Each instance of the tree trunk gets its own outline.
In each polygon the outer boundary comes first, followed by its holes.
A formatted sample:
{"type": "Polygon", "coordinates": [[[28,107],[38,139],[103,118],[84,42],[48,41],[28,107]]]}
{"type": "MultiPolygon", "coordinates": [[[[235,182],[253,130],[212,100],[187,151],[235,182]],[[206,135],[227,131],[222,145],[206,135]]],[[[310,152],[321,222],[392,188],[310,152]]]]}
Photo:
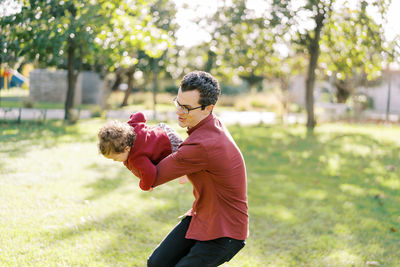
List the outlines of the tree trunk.
{"type": "Polygon", "coordinates": [[[350,95],[350,90],[347,81],[337,80],[335,82],[336,92],[337,103],[345,103],[349,97],[350,95]]]}
{"type": "Polygon", "coordinates": [[[122,77],[121,73],[117,72],[116,73],[116,79],[112,87],[111,86],[111,91],[113,92],[117,90],[122,81],[122,77]]]}
{"type": "Polygon", "coordinates": [[[310,56],[307,76],[306,83],[306,99],[307,121],[307,126],[308,130],[314,131],[313,130],[316,124],[314,112],[314,94],[315,76],[315,71],[317,67],[320,49],[319,43],[320,37],[321,32],[323,25],[324,14],[320,14],[315,17],[316,26],[314,30],[314,36],[310,39],[310,43],[308,49],[310,56]]]}
{"type": "Polygon", "coordinates": [[[152,60],[153,74],[153,118],[156,119],[156,106],[157,102],[156,99],[158,88],[158,74],[159,72],[158,59],[153,58],[152,60]]]}
{"type": "Polygon", "coordinates": [[[133,67],[127,72],[128,82],[128,88],[126,89],[123,101],[121,105],[121,107],[127,106],[128,104],[128,99],[130,95],[133,90],[133,81],[134,67],[133,67]]]}
{"type": "Polygon", "coordinates": [[[389,121],[390,110],[391,98],[391,74],[389,68],[388,69],[388,78],[389,76],[388,83],[388,93],[387,98],[386,115],[386,121],[389,121]]]}
{"type": "Polygon", "coordinates": [[[76,47],[75,42],[73,38],[69,38],[68,41],[68,73],[67,75],[68,79],[68,83],[67,94],[65,102],[65,113],[64,120],[67,120],[66,121],[71,119],[71,114],[70,112],[74,105],[74,101],[75,89],[77,74],[75,74],[74,65],[75,55],[75,51],[76,47]]]}
{"type": "Polygon", "coordinates": [[[111,93],[111,81],[110,74],[105,74],[103,83],[104,89],[101,94],[100,97],[100,109],[101,111],[105,110],[109,108],[107,101],[111,93]]]}
{"type": "Polygon", "coordinates": [[[215,59],[216,54],[213,51],[209,50],[208,49],[207,56],[207,61],[205,65],[205,72],[206,72],[210,73],[213,67],[213,66],[215,59]]]}
{"type": "Polygon", "coordinates": [[[279,79],[281,88],[282,96],[282,100],[281,98],[282,104],[282,108],[281,121],[284,122],[289,113],[289,94],[288,90],[289,86],[289,79],[284,77],[283,77],[279,79]]]}
{"type": "MultiPolygon", "coordinates": [[[[315,126],[316,122],[315,123],[314,108],[314,96],[315,74],[315,68],[316,70],[319,54],[319,45],[317,44],[311,49],[310,50],[310,57],[307,77],[306,84],[306,99],[307,121],[307,128],[312,130],[315,126]]],[[[314,44],[315,42],[315,37],[313,40],[314,44]]]]}
{"type": "Polygon", "coordinates": [[[253,94],[257,93],[258,89],[257,90],[257,85],[259,85],[263,80],[263,78],[264,77],[255,75],[252,73],[247,76],[239,76],[243,79],[249,84],[249,88],[251,93],[253,94]]]}

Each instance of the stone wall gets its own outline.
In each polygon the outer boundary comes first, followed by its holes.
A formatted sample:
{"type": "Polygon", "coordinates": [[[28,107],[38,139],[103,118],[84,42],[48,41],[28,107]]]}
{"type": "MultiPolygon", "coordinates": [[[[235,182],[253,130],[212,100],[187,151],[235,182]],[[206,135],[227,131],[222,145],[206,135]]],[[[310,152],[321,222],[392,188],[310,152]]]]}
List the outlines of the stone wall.
{"type": "MultiPolygon", "coordinates": [[[[42,102],[49,102],[64,103],[66,98],[67,90],[67,70],[56,70],[36,69],[30,72],[30,96],[33,101],[42,102]]],[[[75,105],[82,104],[99,104],[101,99],[101,95],[104,89],[104,82],[97,73],[84,71],[78,76],[75,90],[74,103],[75,105]]]]}
{"type": "Polygon", "coordinates": [[[100,104],[101,99],[101,95],[104,89],[104,82],[97,73],[88,71],[87,71],[80,73],[81,78],[82,96],[82,103],[85,104],[100,104]]]}
{"type": "MultiPolygon", "coordinates": [[[[49,102],[64,103],[66,98],[67,90],[67,71],[63,70],[57,70],[35,69],[30,72],[30,96],[33,101],[42,102],[49,102]]],[[[81,83],[78,76],[76,87],[75,90],[74,105],[81,104],[82,100],[82,96],[81,83]]]]}

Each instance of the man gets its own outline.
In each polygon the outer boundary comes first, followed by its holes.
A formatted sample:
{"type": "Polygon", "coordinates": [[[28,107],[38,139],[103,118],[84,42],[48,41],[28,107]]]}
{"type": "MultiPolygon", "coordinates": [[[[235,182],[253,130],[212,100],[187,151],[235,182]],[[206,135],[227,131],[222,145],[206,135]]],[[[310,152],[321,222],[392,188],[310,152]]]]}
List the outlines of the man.
{"type": "Polygon", "coordinates": [[[220,88],[217,80],[207,72],[196,71],[188,74],[183,78],[177,96],[174,100],[177,110],[179,125],[186,128],[189,136],[179,147],[177,152],[173,153],[161,161],[157,166],[157,176],[153,187],[155,187],[186,174],[194,188],[193,192],[195,199],[191,209],[186,213],[184,217],[158,246],[148,260],[148,267],[161,266],[165,267],[172,266],[182,267],[187,266],[218,266],[231,259],[245,244],[245,240],[248,236],[248,216],[246,174],[244,161],[240,151],[226,128],[212,112],[220,94],[220,88]]]}

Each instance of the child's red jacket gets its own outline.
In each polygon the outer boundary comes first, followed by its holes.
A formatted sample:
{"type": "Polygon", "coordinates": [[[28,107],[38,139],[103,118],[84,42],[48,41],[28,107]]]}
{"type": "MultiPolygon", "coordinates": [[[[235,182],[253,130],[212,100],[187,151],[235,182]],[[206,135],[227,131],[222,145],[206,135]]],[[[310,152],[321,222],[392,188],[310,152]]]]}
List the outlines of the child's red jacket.
{"type": "Polygon", "coordinates": [[[139,112],[131,115],[128,124],[133,127],[136,134],[136,138],[132,146],[127,160],[124,164],[133,174],[140,178],[140,182],[139,185],[142,190],[147,190],[151,189],[156,177],[156,169],[155,165],[159,163],[165,157],[172,153],[171,144],[166,132],[162,129],[158,127],[150,127],[145,124],[146,120],[143,113],[139,112]]]}

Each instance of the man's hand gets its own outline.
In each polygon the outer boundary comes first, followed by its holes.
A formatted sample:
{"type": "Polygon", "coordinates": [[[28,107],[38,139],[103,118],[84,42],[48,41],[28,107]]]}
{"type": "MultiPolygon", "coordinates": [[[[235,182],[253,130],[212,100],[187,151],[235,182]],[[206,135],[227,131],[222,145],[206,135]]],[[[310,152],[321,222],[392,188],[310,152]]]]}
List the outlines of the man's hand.
{"type": "Polygon", "coordinates": [[[181,177],[180,177],[178,181],[179,181],[180,184],[186,184],[188,181],[188,179],[186,175],[181,177]]]}

